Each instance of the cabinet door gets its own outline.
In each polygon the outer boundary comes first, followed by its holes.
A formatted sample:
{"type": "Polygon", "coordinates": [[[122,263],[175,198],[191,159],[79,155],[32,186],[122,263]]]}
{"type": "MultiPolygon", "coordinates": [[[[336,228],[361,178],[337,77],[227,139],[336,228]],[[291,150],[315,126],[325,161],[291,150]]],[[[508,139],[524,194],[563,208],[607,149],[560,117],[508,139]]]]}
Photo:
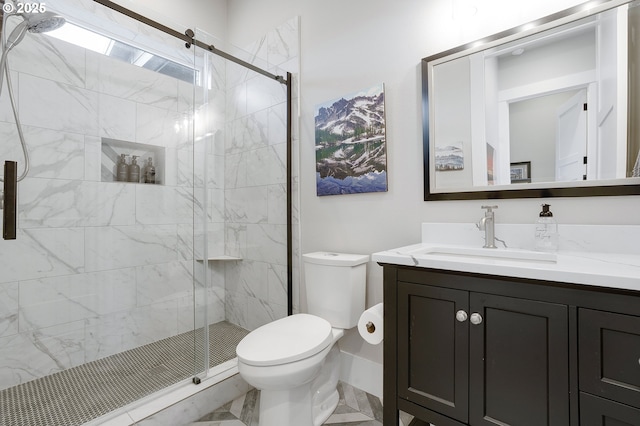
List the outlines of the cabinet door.
{"type": "Polygon", "coordinates": [[[593,394],[640,408],[640,317],[586,309],[579,309],[579,372],[580,389],[593,394]]]}
{"type": "Polygon", "coordinates": [[[471,293],[470,322],[470,425],[565,426],[569,424],[568,307],[563,305],[477,293],[471,293]]]}
{"type": "MultiPolygon", "coordinates": [[[[457,321],[456,315],[459,311],[468,312],[468,292],[429,286],[398,282],[398,393],[400,397],[465,423],[468,418],[468,320],[457,321]]],[[[460,314],[460,320],[465,316],[460,314]]]]}

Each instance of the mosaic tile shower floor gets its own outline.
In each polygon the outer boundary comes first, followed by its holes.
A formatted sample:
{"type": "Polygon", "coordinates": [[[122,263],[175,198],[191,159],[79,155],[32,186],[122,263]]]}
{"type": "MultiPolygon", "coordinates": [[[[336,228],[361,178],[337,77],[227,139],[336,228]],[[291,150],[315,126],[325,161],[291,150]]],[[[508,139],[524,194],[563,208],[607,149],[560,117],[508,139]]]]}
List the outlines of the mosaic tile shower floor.
{"type": "MultiPolygon", "coordinates": [[[[124,406],[186,378],[192,377],[194,369],[194,344],[202,348],[200,339],[191,331],[114,355],[0,391],[0,426],[71,426],[80,425],[124,406]]],[[[212,367],[234,358],[236,345],[249,331],[227,322],[221,322],[210,326],[210,337],[209,354],[212,367]]]]}
{"type": "MultiPolygon", "coordinates": [[[[335,426],[382,426],[382,404],[379,398],[340,381],[338,385],[339,401],[337,408],[324,424],[335,426]]],[[[193,423],[189,426],[258,426],[259,418],[259,391],[255,389],[212,412],[193,423]]]]}

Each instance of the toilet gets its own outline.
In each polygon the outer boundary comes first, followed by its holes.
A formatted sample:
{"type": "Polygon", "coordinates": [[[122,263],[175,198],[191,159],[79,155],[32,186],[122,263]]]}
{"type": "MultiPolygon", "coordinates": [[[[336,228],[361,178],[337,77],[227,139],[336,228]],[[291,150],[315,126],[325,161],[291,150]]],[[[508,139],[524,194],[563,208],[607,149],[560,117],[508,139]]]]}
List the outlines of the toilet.
{"type": "Polygon", "coordinates": [[[335,344],[344,334],[345,330],[355,327],[365,307],[366,265],[370,256],[364,255],[318,252],[303,255],[308,312],[293,315],[274,321],[256,329],[242,339],[237,348],[239,374],[248,383],[260,390],[259,426],[319,426],[331,415],[338,403],[337,385],[340,372],[339,348],[335,344]]]}

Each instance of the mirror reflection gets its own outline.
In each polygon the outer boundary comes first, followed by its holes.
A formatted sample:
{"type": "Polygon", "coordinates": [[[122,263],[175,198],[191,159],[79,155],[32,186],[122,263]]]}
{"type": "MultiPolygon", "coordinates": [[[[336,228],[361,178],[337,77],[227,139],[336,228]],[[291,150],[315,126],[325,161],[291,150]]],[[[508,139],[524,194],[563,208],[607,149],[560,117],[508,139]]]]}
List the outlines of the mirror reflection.
{"type": "Polygon", "coordinates": [[[636,103],[638,87],[637,66],[640,54],[635,36],[640,23],[639,1],[627,2],[611,1],[590,12],[574,12],[557,23],[548,22],[537,29],[490,43],[483,46],[425,59],[428,113],[427,157],[430,193],[505,189],[586,186],[608,184],[638,184],[638,180],[629,178],[640,177],[640,144],[636,103]]]}

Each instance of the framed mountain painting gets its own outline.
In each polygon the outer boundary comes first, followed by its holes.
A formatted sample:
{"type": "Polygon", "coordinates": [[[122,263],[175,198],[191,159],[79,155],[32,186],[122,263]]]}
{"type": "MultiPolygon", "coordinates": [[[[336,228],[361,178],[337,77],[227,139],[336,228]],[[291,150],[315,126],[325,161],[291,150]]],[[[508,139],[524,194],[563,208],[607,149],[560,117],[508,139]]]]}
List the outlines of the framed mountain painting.
{"type": "Polygon", "coordinates": [[[387,191],[386,135],[385,126],[384,86],[382,83],[368,89],[346,95],[316,106],[315,127],[316,179],[318,196],[387,191]]]}

